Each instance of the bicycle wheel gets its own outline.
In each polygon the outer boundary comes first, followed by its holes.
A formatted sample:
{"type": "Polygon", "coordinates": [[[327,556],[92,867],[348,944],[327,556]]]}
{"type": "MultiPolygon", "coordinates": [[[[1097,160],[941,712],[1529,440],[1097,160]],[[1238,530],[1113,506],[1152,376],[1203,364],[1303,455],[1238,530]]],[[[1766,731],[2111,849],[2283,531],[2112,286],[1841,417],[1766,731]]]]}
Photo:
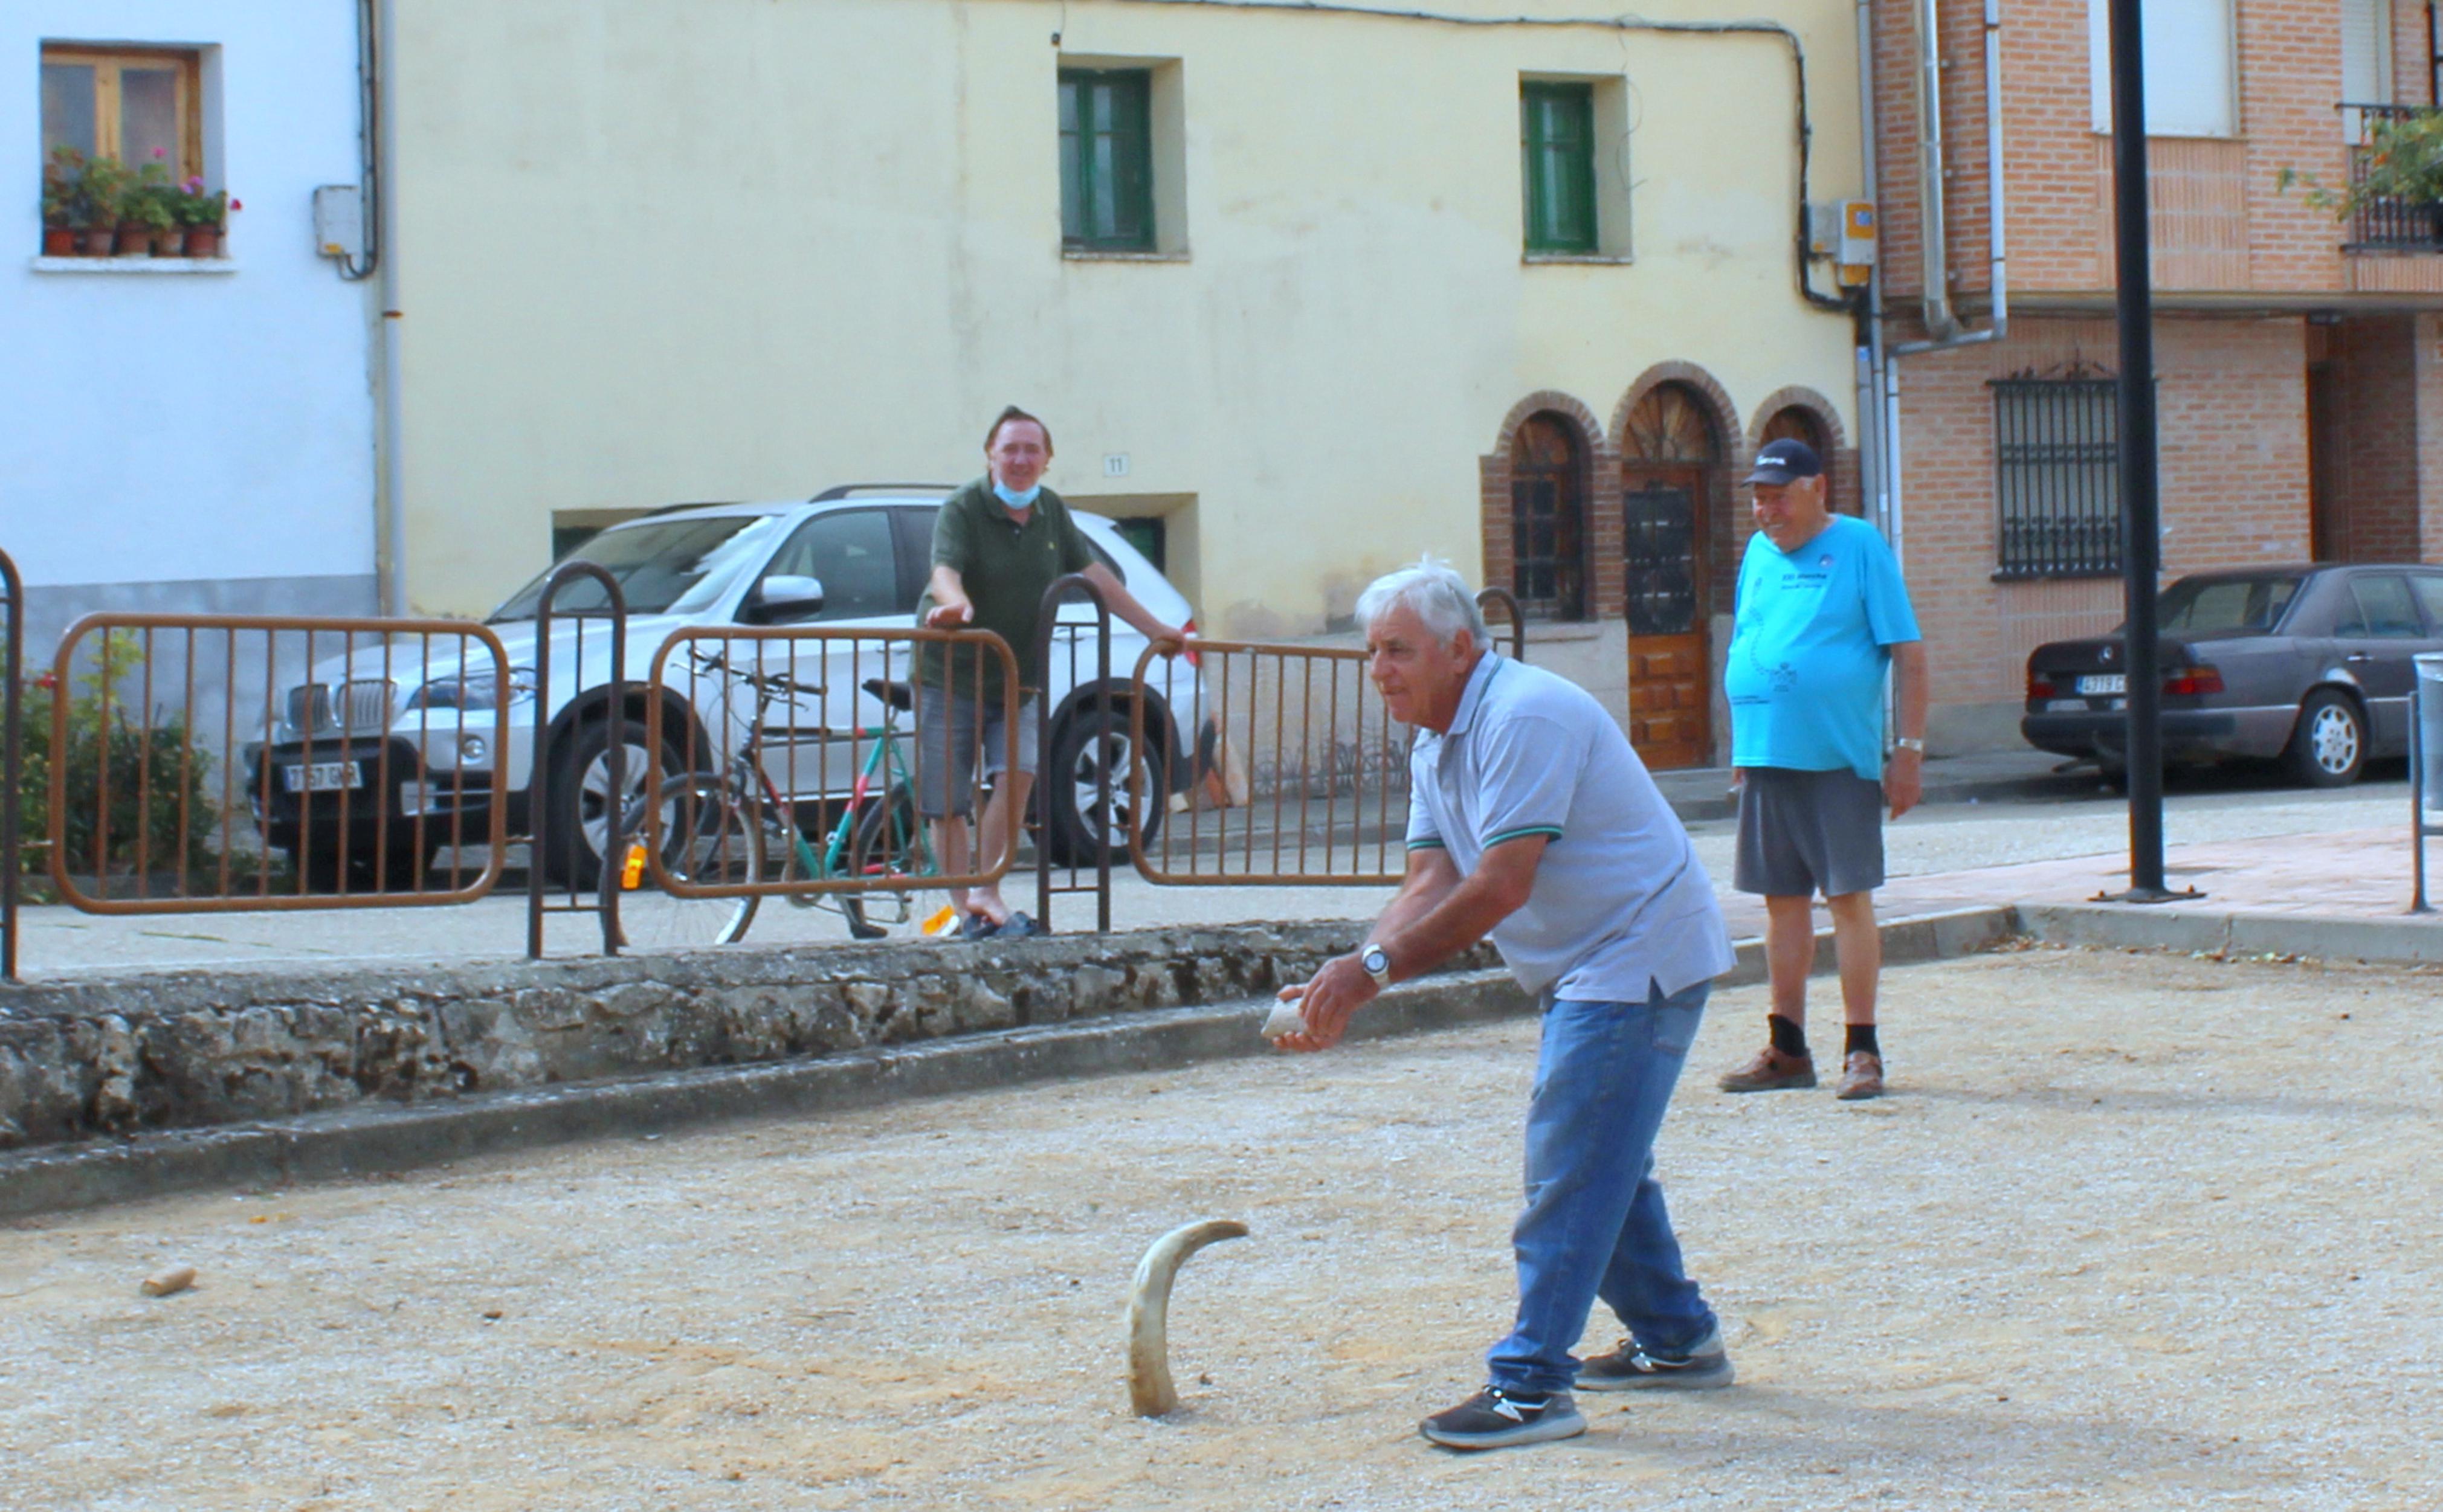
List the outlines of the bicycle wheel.
{"type": "MultiPolygon", "coordinates": [[[[763,879],[763,835],[732,798],[726,784],[709,778],[664,789],[662,869],[676,882],[716,886],[763,879]]],[[[690,898],[657,888],[649,870],[620,900],[620,930],[624,944],[638,949],[695,948],[732,942],[743,937],[755,915],[760,899],[752,895],[690,898]]],[[[631,847],[644,843],[639,832],[631,847]]]]}
{"type": "MultiPolygon", "coordinates": [[[[884,799],[868,801],[855,817],[846,859],[846,874],[860,878],[913,878],[930,869],[909,788],[904,783],[894,786],[884,799]]],[[[853,934],[860,938],[879,938],[885,924],[905,922],[912,914],[912,888],[897,888],[885,893],[842,894],[841,904],[853,934]]]]}

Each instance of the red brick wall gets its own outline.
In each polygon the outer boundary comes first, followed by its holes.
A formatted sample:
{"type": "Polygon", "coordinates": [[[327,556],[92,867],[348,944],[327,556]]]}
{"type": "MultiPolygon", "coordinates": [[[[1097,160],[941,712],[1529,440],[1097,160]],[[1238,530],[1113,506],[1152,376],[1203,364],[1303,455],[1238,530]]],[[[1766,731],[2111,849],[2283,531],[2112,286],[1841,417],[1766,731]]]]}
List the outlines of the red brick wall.
{"type": "Polygon", "coordinates": [[[2331,472],[2340,497],[2326,503],[2345,519],[2344,554],[2353,560],[2414,561],[2419,558],[2418,427],[2417,362],[2415,317],[2377,317],[2345,320],[2326,329],[2339,405],[2335,420],[2340,454],[2331,472]]]}
{"type": "MultiPolygon", "coordinates": [[[[2249,0],[2238,6],[2239,137],[2231,142],[2158,139],[2150,192],[2158,286],[2268,291],[2338,290],[2347,287],[2336,222],[2305,203],[2303,191],[2277,191],[2280,170],[2289,166],[2338,185],[2348,170],[2339,118],[2340,45],[2332,0],[2249,0]],[[2221,271],[2202,280],[2177,254],[2224,244],[2234,255],[2204,264],[2221,271]],[[2197,214],[2200,194],[2214,213],[2197,214]]],[[[2110,286],[2110,159],[2092,125],[2086,8],[2076,0],[2005,0],[2002,9],[2002,88],[2011,286],[2018,293],[2101,291],[2110,286]]],[[[1914,304],[1921,296],[1918,137],[1917,7],[1913,0],[1874,0],[1883,279],[1886,296],[1914,304]]],[[[1940,0],[1949,253],[1955,297],[1981,295],[1988,286],[1988,199],[1981,0],[1940,0]]],[[[2409,0],[2395,11],[2417,10],[2417,36],[2408,72],[2423,73],[2423,7],[2409,0]]],[[[2421,77],[2411,99],[2426,99],[2421,77]]]]}
{"type": "MultiPolygon", "coordinates": [[[[2014,319],[2010,341],[1914,357],[1902,364],[1903,544],[1907,579],[1929,647],[1938,704],[1993,702],[2018,697],[2027,645],[2011,627],[2023,588],[1992,581],[1997,559],[1991,379],[2027,372],[2050,373],[2074,360],[2109,370],[2117,354],[2109,320],[2014,319]]],[[[2290,317],[2260,319],[2163,319],[2156,337],[2164,567],[2167,573],[2305,558],[2308,552],[2303,320],[2290,317]]]]}

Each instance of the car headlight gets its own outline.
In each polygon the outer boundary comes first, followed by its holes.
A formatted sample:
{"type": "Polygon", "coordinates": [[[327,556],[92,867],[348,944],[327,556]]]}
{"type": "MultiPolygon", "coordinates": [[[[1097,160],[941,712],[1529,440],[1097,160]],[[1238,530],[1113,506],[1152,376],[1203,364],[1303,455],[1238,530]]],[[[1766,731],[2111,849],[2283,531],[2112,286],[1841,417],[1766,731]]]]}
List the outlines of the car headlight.
{"type": "MultiPolygon", "coordinates": [[[[406,704],[407,710],[446,709],[463,712],[488,712],[502,708],[504,689],[499,672],[487,667],[440,679],[425,684],[406,704]]],[[[531,700],[535,690],[533,667],[514,666],[507,669],[506,697],[510,704],[531,700]]]]}

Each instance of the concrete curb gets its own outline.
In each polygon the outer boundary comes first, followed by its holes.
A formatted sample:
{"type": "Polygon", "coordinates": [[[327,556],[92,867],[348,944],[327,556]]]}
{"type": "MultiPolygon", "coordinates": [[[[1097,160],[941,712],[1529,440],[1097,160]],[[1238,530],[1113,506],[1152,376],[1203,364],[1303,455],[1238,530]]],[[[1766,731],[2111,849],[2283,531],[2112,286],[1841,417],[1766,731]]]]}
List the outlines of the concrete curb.
{"type": "MultiPolygon", "coordinates": [[[[126,1140],[46,1147],[0,1157],[0,1217],[19,1217],[202,1191],[333,1179],[408,1170],[476,1156],[599,1138],[666,1131],[720,1120],[854,1111],[903,1100],[1002,1088],[1045,1080],[1157,1069],[1272,1052],[1256,1032],[1262,998],[1232,1003],[1135,1012],[1041,1027],[747,1066],[715,1068],[139,1136],[126,1140]]],[[[1503,970],[1437,975],[1393,993],[1358,1020],[1351,1038],[1386,1038],[1486,1022],[1535,1011],[1503,970]]],[[[2014,932],[2013,911],[1998,906],[1894,920],[1882,926],[1887,966],[1925,962],[1984,951],[2014,932]]],[[[1740,942],[1736,965],[1719,985],[1739,987],[1766,979],[1762,941],[1740,942]]],[[[1819,971],[1832,970],[1832,952],[1818,951],[1819,971]]]]}
{"type": "Polygon", "coordinates": [[[2360,920],[2238,912],[2203,912],[2177,903],[2152,905],[2022,903],[2016,909],[2019,931],[2047,943],[2126,949],[2158,949],[2234,956],[2274,955],[2388,964],[2443,964],[2443,920],[2407,916],[2394,919],[2360,920]]]}

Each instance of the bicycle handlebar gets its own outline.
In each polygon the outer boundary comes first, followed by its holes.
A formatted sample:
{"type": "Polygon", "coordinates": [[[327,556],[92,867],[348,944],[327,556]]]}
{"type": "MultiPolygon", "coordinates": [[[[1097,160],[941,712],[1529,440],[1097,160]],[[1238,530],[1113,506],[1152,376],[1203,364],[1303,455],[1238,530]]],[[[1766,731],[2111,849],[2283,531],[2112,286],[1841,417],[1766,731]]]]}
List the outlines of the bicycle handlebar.
{"type": "Polygon", "coordinates": [[[821,697],[827,693],[824,685],[805,683],[784,672],[744,670],[734,665],[726,653],[707,653],[691,650],[689,654],[690,662],[698,670],[716,672],[746,683],[767,697],[793,696],[821,697]]]}

